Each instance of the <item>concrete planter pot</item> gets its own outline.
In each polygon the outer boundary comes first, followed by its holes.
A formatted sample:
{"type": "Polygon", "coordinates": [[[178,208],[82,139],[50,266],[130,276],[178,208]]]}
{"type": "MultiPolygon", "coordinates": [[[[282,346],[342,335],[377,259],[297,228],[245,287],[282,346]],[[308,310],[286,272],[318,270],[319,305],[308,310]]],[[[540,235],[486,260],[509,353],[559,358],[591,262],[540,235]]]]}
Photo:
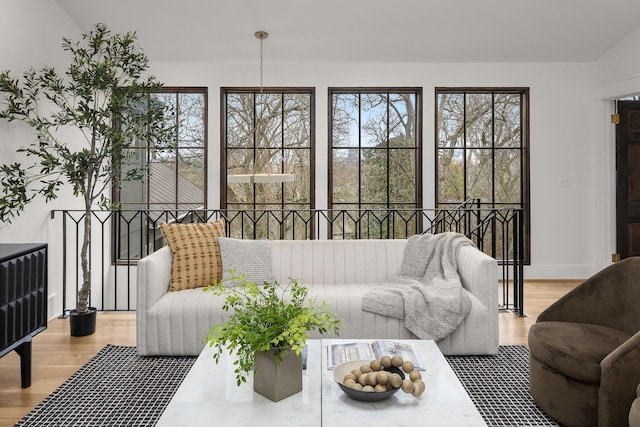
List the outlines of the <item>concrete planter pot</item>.
{"type": "Polygon", "coordinates": [[[255,352],[254,377],[254,382],[253,387],[255,392],[275,402],[279,401],[299,392],[302,391],[302,354],[298,355],[293,351],[290,351],[278,364],[275,355],[271,352],[255,352]]]}

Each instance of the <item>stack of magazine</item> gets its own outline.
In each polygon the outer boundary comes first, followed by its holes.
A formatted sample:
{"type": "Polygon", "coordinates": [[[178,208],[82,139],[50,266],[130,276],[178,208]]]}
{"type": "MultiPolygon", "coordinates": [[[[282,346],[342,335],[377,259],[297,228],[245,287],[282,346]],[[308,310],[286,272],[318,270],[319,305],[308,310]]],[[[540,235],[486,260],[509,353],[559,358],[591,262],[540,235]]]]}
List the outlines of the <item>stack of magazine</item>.
{"type": "Polygon", "coordinates": [[[363,341],[331,344],[327,347],[328,355],[328,369],[333,369],[340,364],[357,360],[368,360],[379,359],[386,355],[391,357],[395,355],[400,355],[404,361],[411,361],[417,370],[424,370],[424,367],[418,356],[414,350],[412,345],[395,341],[381,340],[377,340],[370,343],[363,341]]]}

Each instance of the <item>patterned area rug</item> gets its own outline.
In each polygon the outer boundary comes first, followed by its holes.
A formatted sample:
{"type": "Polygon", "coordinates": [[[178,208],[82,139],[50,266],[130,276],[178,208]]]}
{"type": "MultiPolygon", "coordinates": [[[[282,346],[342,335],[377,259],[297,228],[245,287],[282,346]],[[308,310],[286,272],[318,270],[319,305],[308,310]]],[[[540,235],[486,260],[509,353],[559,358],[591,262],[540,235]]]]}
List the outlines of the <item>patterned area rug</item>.
{"type": "Polygon", "coordinates": [[[19,422],[15,426],[59,427],[72,426],[98,427],[103,426],[122,426],[143,427],[154,426],[177,389],[195,361],[196,357],[140,357],[134,347],[107,345],[19,422]]]}
{"type": "MultiPolygon", "coordinates": [[[[15,426],[63,427],[68,426],[80,427],[121,426],[147,427],[154,426],[183,379],[195,361],[195,357],[140,357],[133,347],[107,345],[64,383],[20,421],[15,426]]],[[[534,403],[528,391],[528,350],[522,346],[501,346],[499,354],[494,357],[449,356],[447,359],[465,387],[479,411],[489,426],[557,426],[534,403]]]]}
{"type": "Polygon", "coordinates": [[[545,414],[534,402],[529,392],[529,352],[525,346],[500,346],[498,356],[446,356],[447,360],[465,388],[488,426],[504,427],[523,426],[559,426],[556,422],[545,414]]]}

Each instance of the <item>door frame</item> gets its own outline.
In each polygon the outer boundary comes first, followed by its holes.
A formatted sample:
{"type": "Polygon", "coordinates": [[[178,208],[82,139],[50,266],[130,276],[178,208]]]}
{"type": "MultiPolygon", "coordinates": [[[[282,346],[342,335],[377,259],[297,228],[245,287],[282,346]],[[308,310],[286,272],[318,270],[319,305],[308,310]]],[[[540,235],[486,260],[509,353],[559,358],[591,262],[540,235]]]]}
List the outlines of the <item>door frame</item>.
{"type": "Polygon", "coordinates": [[[593,225],[601,225],[600,230],[592,230],[597,234],[594,239],[593,258],[594,273],[611,264],[612,260],[611,255],[616,252],[616,182],[615,155],[616,131],[615,126],[611,122],[611,115],[616,112],[615,100],[640,93],[640,75],[634,75],[629,77],[624,77],[613,80],[597,82],[592,86],[592,96],[594,113],[593,117],[594,123],[592,143],[594,154],[591,166],[595,176],[593,193],[592,191],[593,225]]]}
{"type": "Polygon", "coordinates": [[[611,122],[611,117],[616,111],[616,98],[599,99],[599,115],[602,125],[602,138],[597,138],[598,132],[595,132],[594,141],[595,146],[593,170],[596,175],[594,191],[592,195],[595,218],[594,224],[602,224],[601,230],[598,237],[595,241],[594,256],[594,266],[597,271],[612,263],[612,254],[616,253],[617,246],[616,223],[616,125],[611,122]]]}

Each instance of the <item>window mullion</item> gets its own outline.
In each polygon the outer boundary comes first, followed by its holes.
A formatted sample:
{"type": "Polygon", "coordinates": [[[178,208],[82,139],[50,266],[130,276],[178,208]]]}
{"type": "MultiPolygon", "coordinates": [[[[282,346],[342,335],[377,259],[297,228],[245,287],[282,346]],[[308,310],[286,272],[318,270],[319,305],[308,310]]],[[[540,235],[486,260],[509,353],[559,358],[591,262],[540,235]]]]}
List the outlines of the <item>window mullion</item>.
{"type": "Polygon", "coordinates": [[[390,189],[390,143],[391,145],[390,136],[390,93],[387,91],[386,98],[386,160],[386,207],[389,208],[391,204],[390,189]]]}
{"type": "Polygon", "coordinates": [[[180,206],[178,196],[179,188],[178,190],[179,182],[179,157],[180,149],[179,151],[180,142],[179,131],[180,133],[179,126],[180,118],[182,113],[180,109],[179,97],[179,93],[175,92],[175,99],[176,111],[175,115],[176,137],[175,160],[175,187],[174,200],[176,211],[180,206]]]}
{"type": "Polygon", "coordinates": [[[358,209],[362,209],[362,157],[363,153],[362,140],[362,93],[359,93],[358,96],[358,209]]]}
{"type": "Polygon", "coordinates": [[[520,168],[520,172],[521,176],[520,183],[520,202],[519,200],[520,207],[524,207],[525,186],[525,182],[524,175],[528,176],[528,171],[525,171],[525,159],[526,149],[524,145],[525,138],[524,134],[525,130],[525,125],[524,127],[525,120],[524,116],[525,112],[524,103],[524,94],[521,92],[519,96],[519,119],[520,121],[519,126],[520,168]]]}
{"type": "Polygon", "coordinates": [[[491,205],[495,209],[497,196],[496,189],[496,158],[497,148],[495,142],[495,100],[496,92],[492,90],[491,95],[491,103],[492,101],[491,110],[491,123],[492,131],[491,136],[492,140],[491,149],[491,185],[492,187],[491,192],[492,196],[491,205]]]}
{"type": "MultiPolygon", "coordinates": [[[[284,165],[285,153],[285,124],[284,126],[285,118],[285,97],[283,92],[280,98],[281,98],[280,109],[280,133],[280,151],[281,155],[280,160],[280,172],[285,173],[284,165]]],[[[285,206],[285,184],[283,181],[281,184],[281,209],[284,210],[285,206]]]]}
{"type": "Polygon", "coordinates": [[[467,175],[468,177],[467,168],[467,131],[467,92],[465,91],[463,95],[463,202],[467,200],[467,188],[468,182],[467,175]]]}
{"type": "MultiPolygon", "coordinates": [[[[256,165],[258,156],[257,155],[258,146],[257,135],[257,108],[258,104],[257,100],[258,94],[254,91],[253,98],[253,126],[252,133],[253,155],[253,161],[250,173],[254,174],[257,172],[256,165]]],[[[252,207],[254,210],[253,214],[254,218],[253,219],[255,223],[255,211],[257,202],[256,195],[257,184],[254,182],[252,182],[252,207]]]]}

